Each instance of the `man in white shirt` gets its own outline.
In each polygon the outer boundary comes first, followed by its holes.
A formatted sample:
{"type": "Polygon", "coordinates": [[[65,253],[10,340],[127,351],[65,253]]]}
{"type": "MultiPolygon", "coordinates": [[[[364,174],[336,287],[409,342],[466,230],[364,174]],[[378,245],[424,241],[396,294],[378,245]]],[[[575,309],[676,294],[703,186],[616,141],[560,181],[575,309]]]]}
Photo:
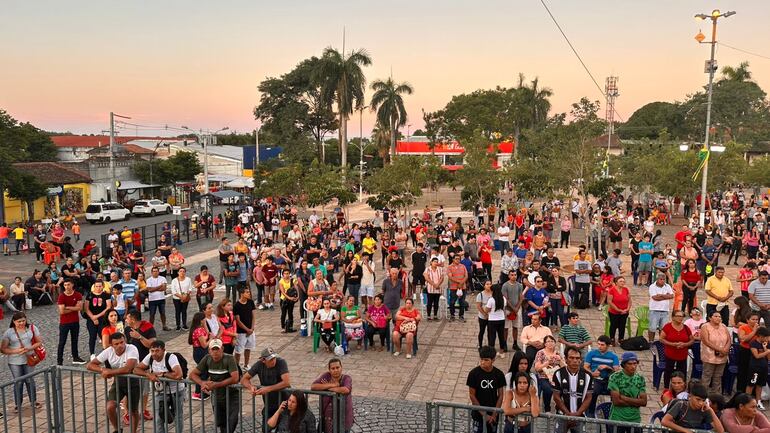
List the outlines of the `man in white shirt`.
{"type": "Polygon", "coordinates": [[[175,426],[175,432],[182,433],[184,425],[183,411],[185,396],[185,384],[181,381],[184,377],[183,371],[177,355],[165,350],[165,343],[160,340],[154,340],[150,347],[150,353],[134,368],[134,374],[148,378],[152,383],[156,394],[154,398],[155,406],[155,432],[166,433],[171,420],[175,426]],[[171,382],[159,379],[168,379],[181,382],[171,382]]]}
{"type": "Polygon", "coordinates": [[[500,250],[502,254],[506,254],[504,253],[511,248],[510,246],[509,239],[510,229],[506,223],[502,223],[497,229],[498,240],[500,243],[500,250]]]}
{"type": "Polygon", "coordinates": [[[666,274],[658,271],[655,283],[649,286],[649,317],[648,338],[651,343],[654,342],[656,331],[660,331],[668,321],[671,308],[671,302],[674,298],[674,293],[672,287],[666,283],[666,274]]]}
{"type": "Polygon", "coordinates": [[[139,354],[137,348],[130,344],[126,344],[125,336],[121,333],[115,333],[110,336],[110,346],[87,364],[87,369],[101,374],[102,378],[107,379],[115,377],[107,395],[107,405],[106,412],[110,423],[115,431],[119,430],[117,409],[119,401],[126,397],[132,433],[136,433],[139,419],[139,401],[141,394],[140,384],[138,380],[119,376],[132,374],[138,362],[139,354]]]}
{"type": "Polygon", "coordinates": [[[165,293],[167,286],[167,282],[166,278],[159,275],[159,267],[152,267],[151,272],[151,277],[147,279],[147,286],[150,314],[149,321],[154,327],[154,322],[156,311],[160,313],[163,331],[170,331],[166,324],[165,303],[165,293]]]}
{"type": "Polygon", "coordinates": [[[309,222],[313,225],[317,225],[319,221],[319,218],[315,209],[309,217],[309,222]]]}

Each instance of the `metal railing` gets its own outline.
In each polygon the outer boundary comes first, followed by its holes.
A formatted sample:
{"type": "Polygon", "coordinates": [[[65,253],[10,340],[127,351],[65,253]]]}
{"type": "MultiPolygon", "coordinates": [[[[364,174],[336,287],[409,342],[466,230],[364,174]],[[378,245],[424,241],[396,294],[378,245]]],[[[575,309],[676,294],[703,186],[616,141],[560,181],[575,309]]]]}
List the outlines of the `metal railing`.
{"type": "MultiPolygon", "coordinates": [[[[157,247],[158,242],[164,233],[172,244],[177,246],[177,241],[181,240],[183,244],[198,240],[207,239],[213,236],[212,228],[207,225],[201,224],[200,218],[197,222],[192,222],[186,218],[178,218],[176,219],[170,219],[164,222],[146,225],[130,229],[133,231],[138,230],[141,235],[141,252],[155,251],[157,247]],[[176,238],[170,235],[176,231],[176,238]],[[164,229],[164,224],[168,224],[168,229],[164,229]]],[[[109,243],[107,239],[109,233],[105,233],[100,236],[100,245],[102,255],[110,255],[112,251],[109,247],[109,243]]],[[[117,227],[116,232],[119,236],[122,227],[117,227]]],[[[117,240],[123,245],[122,240],[117,240]]]]}
{"type": "MultiPolygon", "coordinates": [[[[263,398],[255,397],[239,384],[220,390],[225,394],[224,402],[218,401],[215,389],[208,400],[191,400],[196,383],[189,380],[176,381],[160,378],[160,391],[145,377],[124,374],[117,379],[103,379],[99,374],[77,367],[53,366],[0,385],[0,402],[4,416],[1,422],[2,432],[25,433],[51,432],[60,433],[108,433],[116,430],[108,418],[107,406],[109,393],[113,393],[114,415],[121,431],[130,432],[132,423],[136,421],[138,433],[197,432],[270,432],[267,422],[272,413],[263,414],[263,398]],[[37,411],[30,402],[16,413],[12,412],[14,387],[23,386],[30,380],[44,384],[44,395],[37,391],[37,401],[44,405],[37,411]],[[170,393],[167,385],[184,384],[184,389],[170,393]],[[144,407],[154,418],[150,421],[143,418],[144,407]],[[120,386],[112,385],[117,380],[121,382],[120,386]],[[128,426],[123,422],[128,417],[128,426]]],[[[329,433],[345,433],[345,396],[330,392],[288,388],[282,391],[281,400],[291,391],[301,391],[308,399],[308,410],[314,413],[320,432],[325,424],[330,425],[329,433]],[[328,413],[324,413],[325,399],[331,399],[331,420],[327,422],[328,413]]]]}
{"type": "MultiPolygon", "coordinates": [[[[533,418],[528,415],[521,415],[514,417],[505,417],[502,408],[486,407],[440,401],[426,403],[427,433],[477,433],[518,433],[526,431],[533,433],[537,432],[548,433],[569,431],[571,428],[580,433],[609,433],[614,432],[643,433],[663,433],[671,431],[659,424],[641,424],[609,420],[600,418],[574,417],[549,413],[541,413],[539,417],[533,418]],[[490,424],[473,420],[472,412],[482,412],[497,414],[497,422],[490,424]],[[520,427],[519,422],[528,422],[528,426],[520,427]]],[[[695,433],[711,433],[710,430],[690,429],[695,433]]]]}

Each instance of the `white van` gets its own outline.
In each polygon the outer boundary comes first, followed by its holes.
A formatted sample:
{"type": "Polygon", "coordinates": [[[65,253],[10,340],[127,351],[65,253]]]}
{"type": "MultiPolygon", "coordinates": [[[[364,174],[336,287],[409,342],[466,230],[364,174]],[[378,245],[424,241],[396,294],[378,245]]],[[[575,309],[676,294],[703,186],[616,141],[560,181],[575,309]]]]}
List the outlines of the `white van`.
{"type": "Polygon", "coordinates": [[[97,202],[87,205],[85,219],[92,224],[105,222],[124,220],[128,220],[130,216],[130,211],[118,203],[114,202],[97,202]]]}

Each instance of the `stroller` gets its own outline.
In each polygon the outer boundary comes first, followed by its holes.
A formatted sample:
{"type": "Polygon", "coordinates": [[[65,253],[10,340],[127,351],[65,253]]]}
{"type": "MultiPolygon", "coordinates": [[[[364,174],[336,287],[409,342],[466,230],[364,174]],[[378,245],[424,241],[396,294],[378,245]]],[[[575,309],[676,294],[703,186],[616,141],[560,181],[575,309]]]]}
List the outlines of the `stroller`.
{"type": "Polygon", "coordinates": [[[482,267],[478,266],[474,266],[473,271],[470,278],[470,288],[473,293],[477,293],[483,291],[485,282],[488,281],[488,277],[485,271],[482,267]]]}

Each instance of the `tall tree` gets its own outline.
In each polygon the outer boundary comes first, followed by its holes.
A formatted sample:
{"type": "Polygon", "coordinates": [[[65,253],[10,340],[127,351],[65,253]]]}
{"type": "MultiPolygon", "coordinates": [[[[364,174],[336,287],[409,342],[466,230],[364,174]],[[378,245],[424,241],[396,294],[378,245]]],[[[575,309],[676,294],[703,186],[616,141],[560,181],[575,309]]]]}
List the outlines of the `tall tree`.
{"type": "Polygon", "coordinates": [[[367,185],[369,190],[374,195],[367,199],[367,204],[374,209],[379,209],[387,206],[392,209],[403,209],[405,215],[409,215],[409,207],[415,204],[417,198],[422,195],[422,189],[426,182],[424,172],[421,168],[425,162],[425,158],[418,156],[402,156],[395,159],[392,164],[387,165],[372,174],[367,185]]]}
{"type": "Polygon", "coordinates": [[[414,92],[412,87],[408,82],[396,83],[389,77],[386,81],[376,80],[371,84],[371,88],[374,92],[371,101],[371,111],[376,112],[378,123],[382,125],[388,125],[390,132],[390,163],[395,158],[396,142],[396,134],[397,128],[406,125],[407,117],[407,113],[404,106],[403,95],[410,95],[414,92]]]}
{"type": "Polygon", "coordinates": [[[501,187],[501,173],[493,167],[495,154],[490,152],[489,148],[494,148],[494,143],[479,134],[475,139],[464,142],[464,163],[462,168],[455,173],[455,181],[463,187],[461,194],[461,205],[464,210],[473,210],[476,205],[486,206],[494,202],[501,187]]]}
{"type": "MultiPolygon", "coordinates": [[[[34,175],[23,172],[17,172],[7,184],[7,192],[9,197],[21,201],[25,206],[27,210],[27,221],[34,221],[35,217],[34,212],[34,202],[39,198],[47,195],[47,186],[41,183],[34,175]]],[[[24,213],[21,217],[24,218],[24,213]]]]}
{"type": "Polygon", "coordinates": [[[748,68],[749,68],[749,62],[745,61],[740,63],[737,67],[728,66],[722,67],[722,73],[725,79],[733,81],[741,82],[750,81],[752,80],[752,75],[748,68]]]}
{"type": "Polygon", "coordinates": [[[366,84],[366,80],[362,67],[370,65],[372,61],[370,55],[363,49],[354,50],[349,53],[342,53],[328,46],[324,52],[313,73],[314,81],[321,87],[321,101],[328,107],[336,104],[339,123],[339,133],[341,160],[341,166],[347,166],[347,121],[354,111],[362,108],[364,104],[364,95],[366,84]]]}

